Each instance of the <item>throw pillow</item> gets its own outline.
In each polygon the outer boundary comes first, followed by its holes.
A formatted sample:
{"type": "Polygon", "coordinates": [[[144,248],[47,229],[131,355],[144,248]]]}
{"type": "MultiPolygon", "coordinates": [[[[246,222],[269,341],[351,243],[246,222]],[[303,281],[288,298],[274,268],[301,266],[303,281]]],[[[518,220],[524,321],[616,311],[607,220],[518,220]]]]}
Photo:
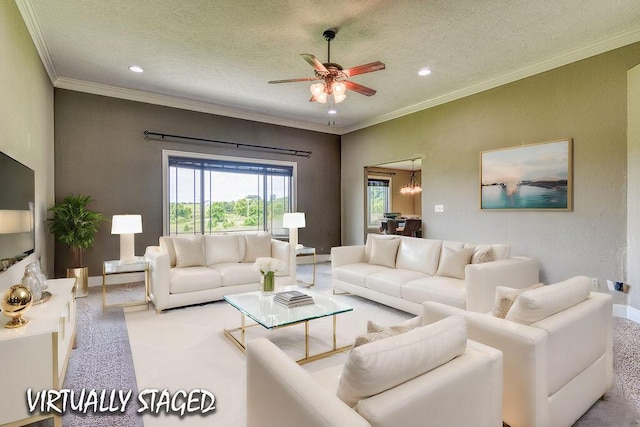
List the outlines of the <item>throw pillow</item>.
{"type": "Polygon", "coordinates": [[[369,264],[373,264],[385,266],[391,268],[395,268],[397,254],[401,239],[395,238],[393,239],[373,239],[372,246],[371,255],[369,260],[369,264]]]}
{"type": "Polygon", "coordinates": [[[205,261],[203,241],[203,236],[198,236],[192,239],[180,238],[174,238],[173,242],[176,254],[176,267],[179,268],[197,266],[205,266],[205,261]]]}
{"type": "Polygon", "coordinates": [[[538,288],[544,285],[541,283],[537,283],[528,287],[520,289],[501,286],[496,286],[496,293],[494,305],[491,312],[492,315],[504,319],[509,310],[520,295],[527,290],[538,288]]]}
{"type": "Polygon", "coordinates": [[[465,321],[461,316],[450,316],[436,323],[419,327],[405,333],[380,340],[354,348],[349,353],[341,374],[336,395],[352,408],[361,400],[385,391],[434,369],[460,355],[466,351],[467,339],[467,329],[465,321]]]}
{"type": "Polygon", "coordinates": [[[272,234],[265,232],[260,232],[256,234],[245,234],[245,253],[243,262],[255,262],[257,258],[264,257],[271,257],[271,242],[272,234]]]}
{"type": "Polygon", "coordinates": [[[493,247],[490,246],[486,247],[477,247],[471,259],[471,264],[477,264],[489,262],[494,261],[495,257],[493,247]]]}
{"type": "Polygon", "coordinates": [[[161,249],[163,253],[168,253],[170,258],[170,267],[176,267],[176,255],[175,248],[173,242],[173,238],[168,236],[161,236],[159,239],[159,244],[161,249]]]}
{"type": "Polygon", "coordinates": [[[465,280],[465,266],[469,264],[475,248],[464,248],[457,250],[447,247],[443,247],[442,259],[440,261],[436,275],[437,276],[445,276],[465,280]]]}
{"type": "Polygon", "coordinates": [[[587,299],[591,291],[591,283],[589,278],[584,276],[577,276],[565,281],[524,292],[519,296],[507,314],[505,319],[528,325],[532,324],[573,306],[587,299]]]}
{"type": "Polygon", "coordinates": [[[370,320],[367,322],[367,333],[356,337],[354,344],[355,347],[389,337],[404,333],[422,325],[422,316],[418,316],[395,325],[384,327],[370,320]]]}
{"type": "Polygon", "coordinates": [[[241,250],[240,240],[242,239],[243,247],[244,249],[244,239],[242,235],[234,234],[223,234],[221,235],[210,235],[204,236],[205,256],[206,265],[210,266],[212,265],[226,263],[239,263],[244,257],[241,250]]]}

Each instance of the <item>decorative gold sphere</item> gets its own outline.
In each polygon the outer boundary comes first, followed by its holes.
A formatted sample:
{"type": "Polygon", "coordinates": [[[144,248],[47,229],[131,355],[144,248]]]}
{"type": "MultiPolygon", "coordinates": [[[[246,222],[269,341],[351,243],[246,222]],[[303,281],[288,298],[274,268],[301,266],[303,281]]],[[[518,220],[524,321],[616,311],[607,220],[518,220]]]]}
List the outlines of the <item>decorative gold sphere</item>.
{"type": "Polygon", "coordinates": [[[32,305],[33,300],[31,292],[29,288],[21,284],[10,287],[5,293],[0,303],[1,308],[4,315],[13,318],[5,324],[5,328],[16,328],[24,325],[28,323],[28,319],[21,317],[25,312],[29,310],[32,305]]]}

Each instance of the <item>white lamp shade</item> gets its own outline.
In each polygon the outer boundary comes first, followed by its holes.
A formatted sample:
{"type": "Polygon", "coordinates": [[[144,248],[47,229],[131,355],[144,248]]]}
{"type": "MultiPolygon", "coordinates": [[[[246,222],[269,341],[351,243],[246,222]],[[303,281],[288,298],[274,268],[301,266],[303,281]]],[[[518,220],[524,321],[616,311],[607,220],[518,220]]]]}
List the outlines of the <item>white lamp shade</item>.
{"type": "Polygon", "coordinates": [[[306,226],[305,219],[305,214],[301,212],[296,212],[292,213],[285,213],[283,219],[283,227],[291,229],[303,228],[306,226]]]}
{"type": "Polygon", "coordinates": [[[127,234],[142,233],[142,222],[141,215],[114,215],[112,219],[112,225],[111,234],[127,234]]]}
{"type": "Polygon", "coordinates": [[[0,210],[0,234],[22,233],[31,231],[32,229],[31,211],[27,210],[0,210]]]}

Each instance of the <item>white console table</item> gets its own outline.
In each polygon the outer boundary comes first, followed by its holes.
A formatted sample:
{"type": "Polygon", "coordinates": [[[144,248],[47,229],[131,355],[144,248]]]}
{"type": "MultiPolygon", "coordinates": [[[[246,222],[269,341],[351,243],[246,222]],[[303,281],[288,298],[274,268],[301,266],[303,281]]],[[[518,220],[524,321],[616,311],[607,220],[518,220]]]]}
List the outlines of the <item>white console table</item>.
{"type": "Polygon", "coordinates": [[[30,322],[24,326],[14,329],[7,329],[2,326],[10,319],[0,314],[0,363],[2,367],[0,394],[0,426],[20,426],[47,418],[54,417],[54,426],[58,427],[62,425],[62,418],[53,414],[28,414],[26,392],[30,388],[35,392],[47,389],[62,389],[70,353],[74,342],[76,330],[76,306],[73,291],[75,279],[48,279],[48,290],[53,295],[49,301],[33,306],[24,315],[30,322]]]}

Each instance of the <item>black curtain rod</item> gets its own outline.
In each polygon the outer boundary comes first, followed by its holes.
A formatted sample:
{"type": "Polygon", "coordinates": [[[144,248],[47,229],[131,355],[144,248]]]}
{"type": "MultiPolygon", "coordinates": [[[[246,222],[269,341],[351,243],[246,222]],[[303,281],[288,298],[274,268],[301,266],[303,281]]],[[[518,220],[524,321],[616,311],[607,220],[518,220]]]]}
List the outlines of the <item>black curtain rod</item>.
{"type": "MultiPolygon", "coordinates": [[[[310,158],[312,153],[311,151],[298,150],[267,146],[255,145],[240,143],[235,143],[223,141],[201,138],[175,135],[151,132],[146,130],[144,132],[146,142],[152,140],[159,141],[168,141],[168,138],[186,140],[202,143],[214,143],[218,144],[229,145],[239,149],[243,148],[245,149],[263,151],[271,151],[280,154],[303,157],[310,158]]],[[[182,141],[174,141],[178,143],[182,141]]]]}

